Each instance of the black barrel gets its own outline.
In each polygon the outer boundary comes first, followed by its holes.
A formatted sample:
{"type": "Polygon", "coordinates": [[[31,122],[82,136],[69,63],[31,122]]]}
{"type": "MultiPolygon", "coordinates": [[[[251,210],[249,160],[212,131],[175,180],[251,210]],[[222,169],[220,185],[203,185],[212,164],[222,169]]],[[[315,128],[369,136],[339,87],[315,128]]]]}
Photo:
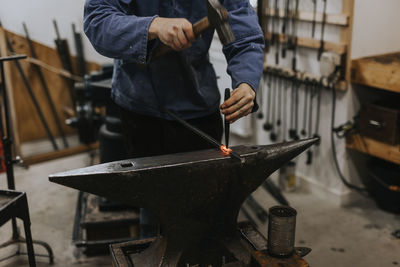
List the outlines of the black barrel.
{"type": "Polygon", "coordinates": [[[280,257],[284,257],[291,256],[294,251],[296,220],[297,211],[291,207],[285,206],[275,206],[269,209],[268,239],[268,252],[271,256],[280,257]]]}

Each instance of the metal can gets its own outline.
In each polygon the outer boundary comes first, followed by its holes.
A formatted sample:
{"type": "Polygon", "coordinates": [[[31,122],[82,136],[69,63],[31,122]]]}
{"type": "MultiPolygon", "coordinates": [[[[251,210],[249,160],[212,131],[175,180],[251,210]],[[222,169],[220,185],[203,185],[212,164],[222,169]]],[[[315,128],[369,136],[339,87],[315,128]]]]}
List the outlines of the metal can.
{"type": "Polygon", "coordinates": [[[282,167],[280,168],[279,173],[279,186],[282,191],[294,191],[298,186],[298,180],[296,176],[296,162],[292,161],[290,161],[282,167]]]}

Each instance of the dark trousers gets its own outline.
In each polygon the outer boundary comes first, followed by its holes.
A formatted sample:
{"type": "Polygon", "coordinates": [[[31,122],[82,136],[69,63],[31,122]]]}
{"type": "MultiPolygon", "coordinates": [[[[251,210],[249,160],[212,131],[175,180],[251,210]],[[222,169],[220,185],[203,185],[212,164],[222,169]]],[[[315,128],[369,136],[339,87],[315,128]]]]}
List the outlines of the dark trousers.
{"type": "MultiPolygon", "coordinates": [[[[152,156],[205,149],[210,148],[214,148],[214,146],[192,132],[176,121],[171,121],[149,116],[142,115],[124,110],[121,110],[121,118],[124,141],[127,147],[128,156],[132,158],[152,156]]],[[[223,129],[221,116],[219,110],[209,116],[188,120],[187,122],[201,130],[220,142],[221,141],[223,129]]]]}
{"type": "MultiPolygon", "coordinates": [[[[128,156],[132,158],[152,156],[205,149],[210,148],[214,148],[214,146],[192,132],[176,121],[171,121],[149,116],[138,114],[121,109],[121,116],[123,137],[127,150],[128,156]]],[[[201,130],[220,142],[222,137],[223,129],[220,112],[219,110],[209,116],[188,120],[187,122],[201,130]]],[[[141,209],[140,216],[141,238],[147,238],[157,235],[157,220],[145,209],[141,209]]]]}

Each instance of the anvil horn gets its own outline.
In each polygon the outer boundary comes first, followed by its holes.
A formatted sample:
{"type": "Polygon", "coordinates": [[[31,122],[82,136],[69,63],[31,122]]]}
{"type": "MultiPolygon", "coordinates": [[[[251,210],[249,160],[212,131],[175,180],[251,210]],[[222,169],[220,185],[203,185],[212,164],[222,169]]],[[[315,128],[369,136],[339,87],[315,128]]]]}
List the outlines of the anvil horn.
{"type": "MultiPolygon", "coordinates": [[[[211,248],[209,238],[211,234],[215,243],[213,248],[218,250],[227,257],[233,258],[246,264],[249,260],[249,255],[244,255],[241,244],[235,238],[236,220],[241,204],[269,175],[318,141],[317,137],[303,140],[264,146],[242,146],[231,148],[245,160],[239,161],[221,153],[221,151],[212,149],[152,157],[132,159],[97,165],[76,170],[50,175],[49,179],[53,182],[114,200],[122,201],[138,206],[147,208],[159,217],[164,234],[164,238],[160,239],[150,248],[161,252],[160,257],[153,258],[151,262],[146,262],[147,266],[174,266],[183,259],[193,265],[201,263],[218,266],[220,258],[214,260],[215,253],[206,250],[211,248]],[[230,246],[224,242],[229,239],[230,246]]],[[[138,261],[143,265],[143,258],[138,261]]]]}

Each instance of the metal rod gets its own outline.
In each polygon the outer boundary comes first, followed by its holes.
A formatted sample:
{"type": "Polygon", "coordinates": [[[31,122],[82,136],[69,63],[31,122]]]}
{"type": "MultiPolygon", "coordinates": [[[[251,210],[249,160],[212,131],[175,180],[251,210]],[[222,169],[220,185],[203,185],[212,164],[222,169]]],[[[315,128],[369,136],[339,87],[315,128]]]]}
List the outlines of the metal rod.
{"type": "Polygon", "coordinates": [[[61,39],[57,23],[55,19],[53,19],[53,23],[56,34],[57,39],[60,40],[61,39]]]}
{"type": "Polygon", "coordinates": [[[312,38],[316,37],[315,36],[316,21],[317,5],[317,0],[312,0],[313,4],[313,12],[312,27],[312,38]]]}
{"type": "MultiPolygon", "coordinates": [[[[165,112],[171,117],[175,120],[180,123],[188,129],[195,133],[196,134],[200,137],[212,144],[219,149],[223,145],[219,142],[210,136],[199,129],[188,123],[180,118],[172,112],[166,108],[162,108],[164,112],[165,112]]],[[[233,158],[239,159],[241,162],[243,161],[242,157],[233,151],[230,151],[229,155],[233,158]]]]}
{"type": "Polygon", "coordinates": [[[258,119],[262,119],[263,117],[263,110],[264,102],[263,104],[264,99],[264,95],[265,77],[265,73],[263,73],[262,76],[260,83],[258,93],[257,91],[259,106],[259,110],[257,116],[258,119]]]}
{"type": "Polygon", "coordinates": [[[267,82],[268,94],[265,94],[267,98],[266,104],[266,120],[263,126],[263,128],[266,132],[267,131],[271,130],[270,116],[271,102],[271,88],[272,74],[268,72],[268,70],[265,72],[268,74],[267,78],[267,82]]]}
{"type": "Polygon", "coordinates": [[[295,10],[294,14],[292,18],[292,36],[293,52],[292,65],[292,69],[295,73],[297,70],[297,57],[296,59],[297,53],[298,40],[297,33],[297,26],[298,16],[299,4],[299,0],[295,0],[295,10]]]}
{"type": "MultiPolygon", "coordinates": [[[[41,70],[39,66],[35,65],[34,64],[34,68],[37,73],[44,92],[48,103],[51,109],[55,123],[59,133],[62,138],[64,146],[68,149],[69,145],[64,132],[61,125],[61,122],[54,104],[54,102],[51,97],[47,83],[41,70]]],[[[25,32],[26,38],[31,54],[32,58],[38,58],[34,47],[28,31],[27,27],[25,23],[23,23],[23,28],[25,32]]]]}
{"type": "MultiPolygon", "coordinates": [[[[229,142],[230,126],[230,122],[226,120],[226,114],[224,119],[225,133],[225,146],[228,147],[229,147],[229,142]]],[[[230,97],[230,89],[228,88],[226,88],[224,94],[224,101],[228,100],[230,97]]]]}
{"type": "Polygon", "coordinates": [[[282,26],[282,34],[284,38],[284,42],[282,45],[282,58],[286,58],[286,51],[288,47],[288,33],[287,35],[289,24],[289,16],[290,0],[286,0],[285,7],[285,15],[282,26]]]}
{"type": "Polygon", "coordinates": [[[322,22],[321,31],[321,36],[320,45],[318,53],[318,60],[320,60],[325,48],[324,47],[325,44],[324,39],[324,34],[326,22],[326,17],[327,17],[326,13],[327,5],[327,0],[323,0],[324,2],[323,18],[322,22]]]}
{"type": "Polygon", "coordinates": [[[275,43],[276,45],[275,50],[276,48],[275,55],[275,61],[276,65],[279,65],[279,61],[280,43],[279,26],[279,20],[280,22],[279,15],[279,5],[278,0],[275,0],[275,11],[274,13],[276,26],[274,34],[275,36],[275,43]]]}
{"type": "MultiPolygon", "coordinates": [[[[22,80],[29,95],[33,103],[38,115],[45,130],[51,142],[54,149],[57,150],[59,149],[57,144],[55,141],[53,134],[52,134],[45,118],[39,104],[35,95],[23,70],[19,62],[18,61],[14,61],[15,64],[21,76],[22,80]]],[[[9,49],[11,53],[15,53],[15,52],[10,41],[6,32],[5,33],[5,37],[8,49],[9,49]]]]}

